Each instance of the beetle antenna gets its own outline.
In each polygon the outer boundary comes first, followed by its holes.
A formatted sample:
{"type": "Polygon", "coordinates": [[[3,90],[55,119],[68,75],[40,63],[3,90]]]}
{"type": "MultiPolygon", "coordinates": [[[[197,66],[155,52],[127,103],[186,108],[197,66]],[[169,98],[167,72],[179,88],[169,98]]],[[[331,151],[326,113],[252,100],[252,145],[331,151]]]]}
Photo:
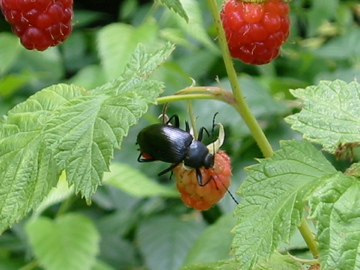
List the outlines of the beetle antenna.
{"type": "Polygon", "coordinates": [[[237,200],[236,200],[234,196],[229,189],[222,181],[220,178],[218,179],[225,188],[227,192],[230,196],[233,201],[237,204],[239,204],[237,200]]]}
{"type": "Polygon", "coordinates": [[[235,199],[235,197],[234,196],[228,188],[224,185],[227,191],[227,192],[235,203],[238,204],[240,203],[235,199]]]}
{"type": "MultiPolygon", "coordinates": [[[[201,177],[200,175],[200,180],[198,174],[202,175],[201,174],[200,170],[196,170],[196,172],[198,180],[198,184],[201,186],[205,186],[211,181],[215,181],[215,184],[218,190],[217,184],[217,180],[219,180],[230,196],[233,201],[237,204],[239,204],[237,200],[236,200],[234,196],[229,189],[223,182],[219,177],[217,178],[219,179],[215,180],[212,175],[204,184],[202,181],[201,177]]],[[[212,170],[214,171],[213,168],[212,170]]],[[[216,173],[215,174],[218,176],[216,173]]]]}

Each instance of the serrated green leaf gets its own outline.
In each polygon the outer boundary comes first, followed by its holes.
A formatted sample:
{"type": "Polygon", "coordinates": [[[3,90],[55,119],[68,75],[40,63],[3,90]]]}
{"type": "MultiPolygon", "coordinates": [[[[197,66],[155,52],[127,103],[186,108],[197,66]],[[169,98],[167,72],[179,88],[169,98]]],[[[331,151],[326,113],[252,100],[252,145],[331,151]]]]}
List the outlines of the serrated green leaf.
{"type": "Polygon", "coordinates": [[[130,79],[131,78],[135,78],[139,77],[142,78],[147,77],[161,64],[170,56],[171,52],[175,49],[174,45],[170,43],[167,43],[159,49],[152,53],[146,52],[144,48],[141,44],[138,45],[132,57],[126,66],[125,72],[123,73],[122,77],[130,79]]]}
{"type": "Polygon", "coordinates": [[[301,112],[286,118],[286,121],[291,124],[293,129],[303,133],[305,138],[313,142],[321,144],[328,152],[334,153],[339,145],[349,143],[360,141],[360,84],[356,82],[347,83],[339,80],[333,82],[327,81],[322,81],[316,86],[310,86],[304,89],[299,89],[292,91],[292,95],[304,101],[304,107],[301,112]]]}
{"type": "Polygon", "coordinates": [[[269,261],[262,263],[258,264],[260,265],[253,270],[275,270],[273,269],[280,270],[301,270],[303,269],[301,263],[295,261],[291,256],[287,255],[283,255],[279,253],[275,252],[271,257],[269,261]]]}
{"type": "Polygon", "coordinates": [[[97,40],[101,62],[104,69],[107,80],[111,80],[119,77],[124,71],[126,66],[139,43],[148,45],[153,43],[157,34],[158,29],[155,21],[150,20],[140,26],[135,28],[133,26],[121,23],[114,23],[102,28],[98,34],[97,40]]]}
{"type": "Polygon", "coordinates": [[[360,163],[354,163],[346,170],[345,174],[347,175],[354,176],[358,178],[360,178],[360,163]]]}
{"type": "Polygon", "coordinates": [[[218,48],[210,38],[204,26],[204,20],[202,16],[202,12],[199,1],[187,0],[180,0],[185,11],[189,18],[188,22],[185,22],[181,17],[180,19],[177,15],[174,19],[176,20],[183,31],[205,46],[211,51],[216,54],[219,54],[220,52],[218,48]]]}
{"type": "Polygon", "coordinates": [[[150,179],[139,171],[127,165],[119,163],[113,163],[110,169],[110,173],[105,173],[104,178],[104,184],[112,185],[134,196],[143,197],[157,196],[172,197],[179,197],[179,194],[176,189],[166,187],[157,183],[150,179]]]}
{"type": "Polygon", "coordinates": [[[62,201],[74,194],[73,188],[68,186],[64,172],[60,177],[56,187],[52,188],[49,193],[43,201],[39,204],[35,210],[34,209],[33,216],[35,217],[39,216],[43,211],[49,207],[62,201]]]}
{"type": "Polygon", "coordinates": [[[186,221],[170,216],[162,216],[147,220],[140,224],[137,235],[137,241],[142,254],[143,254],[148,269],[153,270],[163,269],[170,270],[177,270],[183,263],[188,251],[192,245],[195,239],[196,239],[203,229],[203,224],[195,221],[186,221]]]}
{"type": "MultiPolygon", "coordinates": [[[[59,175],[59,171],[53,157],[50,149],[45,145],[43,129],[45,121],[50,116],[53,109],[60,106],[67,99],[60,99],[58,94],[66,92],[62,85],[57,85],[51,90],[48,88],[30,97],[27,101],[16,106],[0,121],[0,166],[0,221],[0,231],[2,231],[10,225],[22,217],[42,200],[48,193],[51,188],[55,185],[59,175]]],[[[66,87],[70,95],[77,93],[76,87],[66,87]]]]}
{"type": "MultiPolygon", "coordinates": [[[[56,152],[55,157],[61,169],[66,169],[66,174],[68,182],[74,185],[76,193],[81,192],[88,200],[94,192],[101,181],[104,171],[108,171],[108,167],[113,155],[114,147],[119,148],[123,137],[127,135],[128,130],[130,126],[135,124],[142,114],[146,112],[147,108],[147,104],[141,96],[134,92],[135,88],[120,88],[118,95],[114,96],[110,95],[90,95],[78,97],[68,102],[63,106],[54,112],[53,116],[47,123],[46,130],[46,143],[56,152]]],[[[140,92],[146,92],[151,91],[157,95],[162,89],[162,84],[154,81],[149,81],[139,80],[136,86],[140,92]]]]}
{"type": "MultiPolygon", "coordinates": [[[[11,66],[14,62],[20,52],[21,46],[17,37],[12,34],[4,32],[0,34],[0,49],[1,47],[0,54],[0,75],[3,75],[11,66]]],[[[5,88],[4,88],[0,87],[0,89],[7,89],[5,88]]]]}
{"type": "Polygon", "coordinates": [[[178,14],[179,14],[187,23],[189,19],[182,5],[180,0],[158,0],[162,3],[166,6],[167,6],[167,8],[171,9],[178,14]]]}
{"type": "Polygon", "coordinates": [[[199,263],[187,266],[182,267],[180,270],[240,270],[239,265],[234,259],[230,259],[228,260],[224,260],[215,262],[207,263],[199,263]]]}
{"type": "Polygon", "coordinates": [[[142,53],[142,48],[138,49],[131,66],[137,66],[137,60],[147,64],[145,69],[134,74],[135,78],[131,78],[127,75],[97,88],[89,93],[77,86],[61,84],[44,89],[12,109],[0,121],[0,194],[0,232],[18,220],[40,203],[57,181],[61,171],[65,170],[67,179],[70,185],[74,185],[75,192],[80,192],[89,201],[91,195],[100,183],[104,171],[108,170],[109,162],[113,155],[114,147],[119,147],[123,137],[127,134],[129,127],[137,122],[141,115],[145,113],[150,103],[155,103],[158,95],[162,92],[163,84],[157,81],[147,80],[142,75],[148,75],[173,51],[173,46],[168,44],[157,51],[155,55],[142,53]]]}
{"type": "Polygon", "coordinates": [[[228,214],[223,216],[212,225],[207,228],[199,237],[196,241],[194,245],[189,252],[185,262],[186,265],[195,263],[200,262],[213,262],[225,259],[230,258],[231,248],[230,250],[231,245],[234,235],[229,231],[234,227],[235,223],[235,219],[232,214],[228,214]]]}
{"type": "Polygon", "coordinates": [[[83,269],[81,270],[91,269],[95,263],[97,254],[99,250],[98,246],[100,238],[93,222],[84,216],[76,214],[68,214],[58,217],[55,221],[44,217],[40,217],[30,222],[26,226],[26,231],[29,237],[30,242],[37,260],[48,270],[74,270],[83,269]]]}
{"type": "Polygon", "coordinates": [[[289,240],[297,226],[300,222],[306,195],[313,189],[322,182],[321,179],[327,176],[336,174],[337,172],[333,166],[325,159],[321,153],[308,142],[288,141],[282,141],[280,150],[276,152],[272,158],[260,160],[258,165],[251,166],[246,169],[248,175],[238,192],[243,196],[243,200],[239,204],[235,214],[238,216],[238,222],[233,231],[236,234],[233,241],[234,253],[240,265],[242,270],[253,269],[257,264],[260,259],[268,259],[281,242],[285,242],[289,240]]]}
{"type": "Polygon", "coordinates": [[[360,218],[360,183],[358,179],[354,177],[346,176],[341,174],[330,178],[321,186],[318,187],[312,195],[309,202],[311,208],[310,215],[317,220],[317,239],[319,243],[319,247],[320,257],[319,257],[321,269],[360,269],[360,230],[359,226],[360,218]]]}

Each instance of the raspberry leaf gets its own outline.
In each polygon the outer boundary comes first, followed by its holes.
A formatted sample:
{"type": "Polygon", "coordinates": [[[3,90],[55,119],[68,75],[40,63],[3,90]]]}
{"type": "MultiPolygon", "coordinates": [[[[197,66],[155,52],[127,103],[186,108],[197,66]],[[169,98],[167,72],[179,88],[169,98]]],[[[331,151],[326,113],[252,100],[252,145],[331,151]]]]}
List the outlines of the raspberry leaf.
{"type": "Polygon", "coordinates": [[[335,169],[324,157],[321,153],[308,142],[288,141],[281,142],[281,149],[275,153],[273,157],[268,159],[260,160],[259,164],[247,168],[248,175],[239,191],[243,198],[236,211],[238,218],[238,223],[233,230],[236,234],[233,243],[235,256],[240,265],[240,269],[253,269],[257,264],[260,259],[268,259],[281,242],[287,242],[293,234],[296,227],[301,221],[303,208],[307,197],[314,189],[328,178],[332,177],[338,173],[335,169]]]}
{"type": "MultiPolygon", "coordinates": [[[[20,49],[21,47],[17,39],[17,38],[10,34],[4,32],[0,34],[0,49],[1,47],[0,54],[0,76],[2,77],[3,74],[9,69],[16,59],[20,53],[20,49]]],[[[2,91],[7,88],[5,88],[1,87],[2,91]]]]}
{"type": "Polygon", "coordinates": [[[162,3],[168,8],[171,9],[178,14],[187,22],[189,21],[189,19],[186,12],[183,7],[180,0],[158,0],[162,3]]]}
{"type": "Polygon", "coordinates": [[[359,254],[360,242],[360,230],[359,226],[360,218],[360,184],[357,178],[343,175],[336,175],[336,176],[326,179],[325,183],[317,188],[311,197],[309,202],[311,209],[311,216],[317,220],[317,237],[319,244],[320,257],[319,257],[321,269],[358,269],[360,266],[359,254]]]}
{"type": "Polygon", "coordinates": [[[113,23],[102,28],[97,35],[97,41],[101,63],[105,72],[106,79],[111,80],[117,78],[122,75],[125,69],[126,65],[130,60],[139,43],[146,45],[149,45],[155,42],[158,29],[156,23],[152,21],[149,21],[136,28],[130,25],[119,23],[113,23]]]}
{"type": "Polygon", "coordinates": [[[301,112],[286,118],[287,122],[291,124],[293,129],[299,131],[304,134],[304,138],[322,145],[324,149],[332,153],[342,144],[352,143],[360,141],[360,122],[359,118],[360,112],[360,84],[354,81],[348,84],[343,81],[338,80],[334,81],[321,81],[317,86],[310,86],[304,89],[293,90],[292,94],[303,101],[304,107],[301,112]]]}
{"type": "Polygon", "coordinates": [[[198,238],[189,252],[184,265],[188,265],[200,262],[214,262],[218,260],[221,260],[230,258],[230,249],[232,241],[234,235],[230,232],[235,224],[235,219],[232,214],[228,214],[221,217],[213,224],[206,229],[198,238]]]}
{"type": "Polygon", "coordinates": [[[180,0],[185,10],[189,17],[188,23],[183,20],[177,16],[174,19],[178,24],[181,29],[187,34],[208,48],[212,53],[217,54],[219,53],[219,49],[215,46],[213,42],[209,37],[208,33],[203,23],[204,20],[202,16],[202,9],[200,1],[186,0],[180,0]]]}
{"type": "Polygon", "coordinates": [[[156,103],[156,97],[162,92],[163,84],[157,81],[146,80],[144,73],[148,75],[170,54],[173,49],[172,45],[167,45],[153,54],[142,53],[142,47],[134,53],[132,65],[139,61],[143,63],[147,62],[146,68],[131,78],[127,75],[119,79],[88,92],[82,88],[72,85],[58,84],[42,90],[11,110],[0,121],[0,186],[0,232],[21,218],[40,203],[57,182],[61,171],[65,170],[68,183],[73,186],[76,193],[80,193],[89,201],[92,194],[100,183],[104,171],[108,171],[110,160],[113,156],[114,147],[119,148],[123,138],[128,132],[129,127],[135,124],[142,114],[146,112],[149,103],[156,103]]]}
{"type": "Polygon", "coordinates": [[[238,269],[238,264],[234,259],[231,259],[227,260],[223,260],[215,262],[205,263],[199,263],[183,267],[179,270],[213,270],[232,269],[238,269]]]}
{"type": "Polygon", "coordinates": [[[150,179],[145,175],[129,166],[125,164],[117,163],[112,164],[112,165],[109,173],[105,173],[104,178],[104,184],[110,185],[118,188],[128,193],[133,196],[142,197],[158,196],[169,197],[178,197],[178,192],[173,188],[166,187],[155,182],[150,179]]]}
{"type": "Polygon", "coordinates": [[[59,217],[54,220],[44,217],[40,217],[29,222],[26,226],[26,231],[29,237],[30,243],[34,252],[35,256],[42,266],[49,270],[72,269],[91,269],[95,262],[96,256],[99,250],[99,235],[92,221],[82,215],[74,214],[68,214],[59,217]]]}
{"type": "Polygon", "coordinates": [[[204,224],[194,220],[184,220],[171,216],[163,216],[161,217],[156,217],[146,220],[140,224],[137,233],[137,242],[141,252],[145,259],[147,269],[159,269],[176,270],[182,265],[187,254],[194,241],[203,230],[204,224]]]}
{"type": "Polygon", "coordinates": [[[303,269],[301,263],[295,261],[291,256],[287,255],[283,255],[279,253],[275,252],[270,258],[270,259],[263,263],[261,263],[254,269],[257,270],[267,270],[271,269],[282,270],[296,270],[303,269]]]}

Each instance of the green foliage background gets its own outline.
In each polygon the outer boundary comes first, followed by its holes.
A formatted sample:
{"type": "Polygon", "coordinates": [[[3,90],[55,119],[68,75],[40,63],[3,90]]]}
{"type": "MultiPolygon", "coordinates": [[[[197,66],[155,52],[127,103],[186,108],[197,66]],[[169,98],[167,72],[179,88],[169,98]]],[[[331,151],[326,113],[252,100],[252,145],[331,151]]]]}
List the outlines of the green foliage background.
{"type": "MultiPolygon", "coordinates": [[[[113,10],[103,10],[101,6],[89,9],[87,2],[75,1],[74,31],[65,43],[42,52],[27,51],[21,46],[4,19],[0,16],[0,113],[4,115],[0,122],[0,231],[0,269],[151,269],[161,270],[184,269],[306,269],[313,257],[297,228],[305,217],[317,221],[307,223],[316,235],[322,269],[360,269],[359,248],[360,239],[358,198],[360,194],[357,150],[350,148],[339,154],[338,146],[359,142],[360,86],[355,81],[360,79],[360,4],[356,1],[324,0],[295,0],[291,2],[291,34],[279,57],[269,65],[251,66],[235,61],[239,82],[252,111],[276,152],[273,158],[254,160],[263,156],[248,128],[230,105],[214,100],[196,100],[192,101],[198,126],[210,127],[212,115],[219,111],[218,119],[226,128],[226,139],[223,148],[231,156],[233,171],[231,191],[240,202],[238,208],[228,195],[209,211],[200,212],[184,206],[169,175],[158,178],[157,173],[167,167],[165,163],[137,164],[136,134],[144,127],[156,122],[162,107],[154,105],[159,95],[166,97],[193,84],[231,89],[217,42],[217,33],[206,1],[178,0],[109,2],[113,10]]],[[[172,102],[167,114],[175,113],[187,120],[186,102],[172,102]]]]}

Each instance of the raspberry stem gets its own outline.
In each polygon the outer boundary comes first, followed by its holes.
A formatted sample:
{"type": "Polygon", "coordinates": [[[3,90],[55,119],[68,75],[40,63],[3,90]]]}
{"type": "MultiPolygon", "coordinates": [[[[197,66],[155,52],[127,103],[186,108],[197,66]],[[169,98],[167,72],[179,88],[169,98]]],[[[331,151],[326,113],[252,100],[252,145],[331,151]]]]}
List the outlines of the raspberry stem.
{"type": "Polygon", "coordinates": [[[225,34],[224,30],[222,26],[220,15],[217,5],[216,0],[207,0],[210,9],[213,16],[218,33],[219,42],[228,76],[232,89],[234,97],[236,101],[233,105],[240,115],[248,127],[259,147],[265,157],[271,157],[273,154],[273,150],[263,131],[251,111],[247,103],[239,85],[236,71],[235,71],[233,62],[228,48],[225,34]]]}
{"type": "Polygon", "coordinates": [[[310,228],[305,218],[302,218],[302,220],[299,226],[298,225],[299,230],[307,245],[311,253],[313,254],[314,258],[318,258],[319,257],[318,244],[313,233],[310,228]]]}
{"type": "MultiPolygon", "coordinates": [[[[270,144],[250,109],[246,101],[239,85],[236,72],[234,68],[233,61],[230,55],[224,30],[222,25],[219,11],[217,5],[216,0],[206,0],[213,16],[218,33],[218,38],[224,61],[228,76],[232,89],[235,100],[235,104],[232,104],[239,113],[251,132],[253,136],[260,148],[264,156],[268,158],[273,156],[273,151],[270,144]]],[[[298,228],[310,250],[316,259],[318,256],[318,245],[308,224],[304,218],[298,228]]]]}
{"type": "Polygon", "coordinates": [[[188,87],[179,91],[174,95],[166,96],[158,98],[157,101],[158,104],[169,103],[169,102],[189,100],[200,99],[209,99],[218,100],[224,102],[233,106],[236,102],[231,92],[217,87],[195,86],[197,87],[188,87]]]}

